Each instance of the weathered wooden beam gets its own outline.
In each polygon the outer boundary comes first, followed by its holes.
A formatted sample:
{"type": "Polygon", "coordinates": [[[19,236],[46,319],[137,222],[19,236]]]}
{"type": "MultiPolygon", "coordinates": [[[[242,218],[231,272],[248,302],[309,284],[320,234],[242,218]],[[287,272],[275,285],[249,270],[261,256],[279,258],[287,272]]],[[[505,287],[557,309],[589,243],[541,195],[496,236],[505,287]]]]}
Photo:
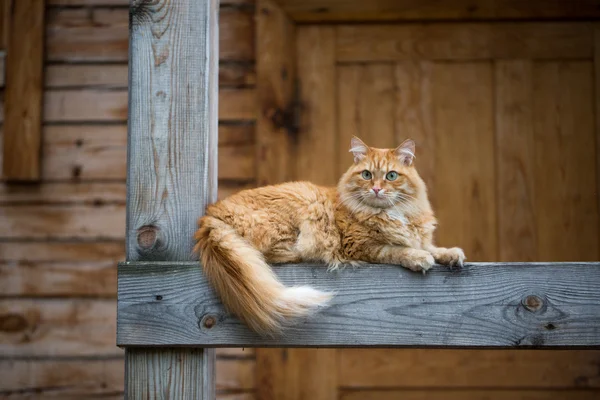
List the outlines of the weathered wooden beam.
{"type": "MultiPolygon", "coordinates": [[[[128,150],[126,260],[160,260],[181,261],[197,259],[192,252],[194,232],[197,228],[197,220],[204,212],[206,205],[217,199],[218,86],[218,0],[182,0],[174,2],[169,0],[141,1],[133,0],[130,9],[129,111],[128,150]]],[[[214,349],[173,348],[169,349],[141,348],[127,348],[125,364],[125,393],[127,399],[152,399],[156,398],[213,400],[215,395],[214,371],[215,367],[214,349]]]]}
{"type": "Polygon", "coordinates": [[[119,265],[118,289],[119,297],[117,343],[121,346],[170,346],[174,345],[228,347],[445,347],[475,348],[562,347],[600,347],[600,263],[486,263],[470,264],[458,271],[436,266],[426,276],[388,265],[376,265],[330,273],[321,265],[286,265],[274,267],[279,277],[286,285],[311,285],[317,288],[336,292],[331,305],[313,317],[291,327],[280,337],[262,338],[251,332],[237,319],[225,311],[206,280],[197,262],[182,263],[130,262],[119,265]]]}

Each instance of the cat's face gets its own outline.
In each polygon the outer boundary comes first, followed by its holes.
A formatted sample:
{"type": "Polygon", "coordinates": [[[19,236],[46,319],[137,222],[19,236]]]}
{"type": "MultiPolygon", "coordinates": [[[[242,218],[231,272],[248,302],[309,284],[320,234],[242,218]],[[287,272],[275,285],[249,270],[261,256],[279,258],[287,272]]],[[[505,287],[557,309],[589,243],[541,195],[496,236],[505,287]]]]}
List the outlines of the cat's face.
{"type": "Polygon", "coordinates": [[[425,189],[423,182],[413,166],[415,147],[413,140],[407,140],[395,149],[383,149],[371,148],[355,136],[352,140],[350,150],[354,156],[354,163],[341,179],[339,187],[343,199],[353,208],[364,206],[387,209],[393,207],[405,211],[409,211],[425,189]]]}

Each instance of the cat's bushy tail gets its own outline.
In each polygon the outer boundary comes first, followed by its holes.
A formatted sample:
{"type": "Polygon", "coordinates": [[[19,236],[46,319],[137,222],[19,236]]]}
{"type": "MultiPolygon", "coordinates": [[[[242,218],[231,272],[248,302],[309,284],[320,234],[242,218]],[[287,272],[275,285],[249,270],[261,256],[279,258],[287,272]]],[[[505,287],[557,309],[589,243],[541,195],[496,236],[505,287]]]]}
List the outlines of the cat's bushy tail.
{"type": "Polygon", "coordinates": [[[199,252],[205,274],[217,292],[226,308],[241,319],[254,331],[263,335],[279,334],[286,324],[296,318],[306,316],[315,312],[318,307],[326,305],[332,294],[319,291],[307,286],[286,287],[280,282],[264,259],[262,254],[228,224],[212,216],[203,216],[200,221],[200,226],[195,236],[197,243],[195,250],[199,252]]]}

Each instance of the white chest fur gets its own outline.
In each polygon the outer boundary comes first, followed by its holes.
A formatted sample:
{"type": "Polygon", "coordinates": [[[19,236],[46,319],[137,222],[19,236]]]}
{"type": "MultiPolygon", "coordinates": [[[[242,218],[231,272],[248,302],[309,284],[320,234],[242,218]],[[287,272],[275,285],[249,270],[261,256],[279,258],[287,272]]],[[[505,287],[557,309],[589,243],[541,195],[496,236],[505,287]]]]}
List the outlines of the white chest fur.
{"type": "Polygon", "coordinates": [[[400,211],[394,208],[390,208],[392,209],[385,210],[390,219],[394,220],[399,221],[403,224],[407,224],[408,220],[402,211],[400,211]]]}

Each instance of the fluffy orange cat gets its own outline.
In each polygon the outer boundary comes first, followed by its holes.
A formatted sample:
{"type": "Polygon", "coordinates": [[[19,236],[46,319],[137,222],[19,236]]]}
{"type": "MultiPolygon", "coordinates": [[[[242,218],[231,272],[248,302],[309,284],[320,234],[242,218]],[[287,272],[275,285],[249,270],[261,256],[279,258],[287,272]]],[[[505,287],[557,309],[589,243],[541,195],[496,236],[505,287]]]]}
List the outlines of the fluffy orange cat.
{"type": "Polygon", "coordinates": [[[226,308],[242,320],[253,330],[261,334],[279,333],[285,324],[297,317],[309,315],[328,302],[332,295],[306,286],[284,287],[267,263],[323,262],[333,269],[345,264],[359,265],[363,262],[397,264],[414,271],[427,271],[435,262],[451,266],[462,266],[465,256],[461,249],[436,247],[432,242],[436,221],[428,199],[426,187],[413,165],[415,146],[413,140],[407,140],[395,149],[371,148],[355,136],[350,143],[355,162],[341,178],[337,187],[321,187],[308,182],[293,182],[242,191],[207,207],[206,215],[199,220],[199,228],[195,236],[205,274],[221,298],[226,308]]]}

